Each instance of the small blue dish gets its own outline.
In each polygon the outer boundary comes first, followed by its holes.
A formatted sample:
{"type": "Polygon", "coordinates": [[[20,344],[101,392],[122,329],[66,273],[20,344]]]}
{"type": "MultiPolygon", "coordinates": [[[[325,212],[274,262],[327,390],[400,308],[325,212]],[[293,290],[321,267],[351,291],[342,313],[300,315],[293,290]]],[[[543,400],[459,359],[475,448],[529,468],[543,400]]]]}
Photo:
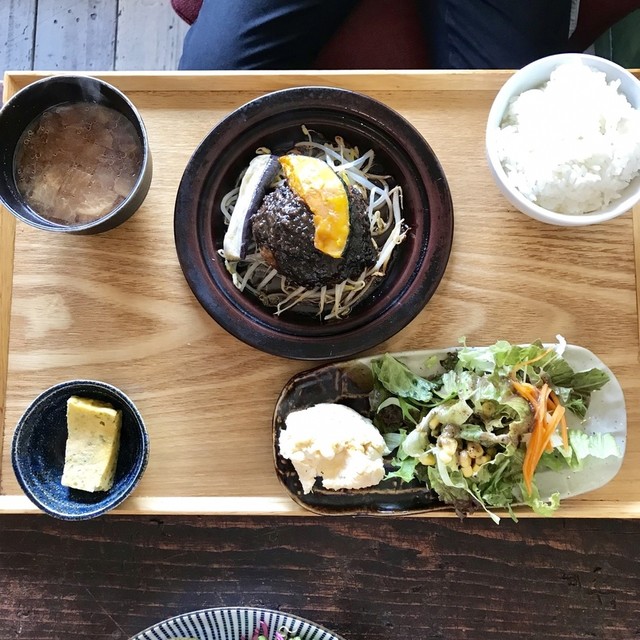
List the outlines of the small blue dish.
{"type": "Polygon", "coordinates": [[[18,422],[13,438],[11,455],[13,468],[18,482],[29,499],[47,514],[63,520],[81,520],[97,517],[117,506],[133,491],[146,467],[148,459],[148,436],[142,417],[131,400],[121,390],[104,382],[85,380],[74,380],[61,383],[46,390],[33,401],[18,422]],[[109,491],[90,493],[61,485],[67,435],[66,407],[68,398],[73,395],[109,402],[123,413],[118,459],[113,486],[109,491]]]}

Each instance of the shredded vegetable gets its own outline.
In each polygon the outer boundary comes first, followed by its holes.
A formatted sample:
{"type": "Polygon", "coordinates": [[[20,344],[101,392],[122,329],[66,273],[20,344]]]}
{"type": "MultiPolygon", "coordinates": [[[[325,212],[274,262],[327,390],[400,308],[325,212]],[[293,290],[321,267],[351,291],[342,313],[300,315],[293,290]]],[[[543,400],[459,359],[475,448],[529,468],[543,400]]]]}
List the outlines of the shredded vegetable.
{"type": "MultiPolygon", "coordinates": [[[[252,636],[251,640],[269,640],[269,631],[268,627],[264,621],[261,621],[258,628],[254,632],[252,636]]],[[[299,636],[294,636],[290,635],[288,631],[283,629],[284,630],[275,630],[273,640],[301,640],[299,636]]]]}
{"type": "Polygon", "coordinates": [[[550,453],[553,449],[551,439],[558,426],[560,426],[563,446],[566,451],[569,447],[567,425],[565,415],[565,410],[557,396],[546,382],[539,388],[528,382],[519,382],[516,378],[517,371],[541,360],[553,350],[549,348],[533,358],[515,365],[510,374],[512,385],[515,391],[528,401],[532,407],[534,418],[531,438],[529,439],[523,464],[523,478],[525,486],[530,496],[533,492],[532,484],[535,471],[545,451],[550,453]]]}
{"type": "Polygon", "coordinates": [[[405,482],[421,482],[434,491],[442,502],[452,505],[461,516],[482,507],[498,522],[492,508],[505,508],[515,518],[512,506],[525,503],[542,516],[552,513],[559,504],[559,493],[541,496],[534,477],[540,468],[557,470],[578,470],[586,457],[604,458],[621,455],[612,434],[586,432],[578,428],[568,429],[566,417],[569,412],[579,421],[586,418],[592,394],[608,383],[609,375],[597,368],[575,372],[562,354],[565,344],[560,338],[557,346],[547,348],[538,342],[520,347],[501,340],[489,347],[472,348],[464,346],[424,366],[430,375],[418,375],[401,361],[389,355],[371,361],[374,386],[370,401],[374,424],[383,435],[391,453],[387,478],[398,478],[405,482]]]}
{"type": "MultiPolygon", "coordinates": [[[[309,288],[293,284],[265,263],[254,242],[250,245],[244,260],[225,263],[236,287],[255,296],[266,306],[274,308],[277,316],[292,308],[302,312],[314,314],[325,320],[339,319],[347,316],[355,306],[367,296],[375,285],[385,275],[395,247],[405,239],[407,231],[402,212],[402,189],[398,186],[392,186],[391,177],[374,173],[375,154],[371,149],[362,154],[357,147],[351,147],[338,135],[332,143],[318,142],[311,131],[302,127],[306,139],[295,144],[293,151],[321,158],[340,176],[347,185],[355,187],[365,199],[372,238],[377,256],[376,262],[354,278],[349,278],[335,285],[309,288]]],[[[237,186],[223,197],[220,208],[228,225],[237,198],[243,174],[238,177],[237,186]]],[[[260,148],[257,153],[270,153],[270,149],[260,148]]],[[[272,186],[277,186],[280,176],[272,186]]],[[[222,249],[219,254],[224,258],[222,249]]]]}

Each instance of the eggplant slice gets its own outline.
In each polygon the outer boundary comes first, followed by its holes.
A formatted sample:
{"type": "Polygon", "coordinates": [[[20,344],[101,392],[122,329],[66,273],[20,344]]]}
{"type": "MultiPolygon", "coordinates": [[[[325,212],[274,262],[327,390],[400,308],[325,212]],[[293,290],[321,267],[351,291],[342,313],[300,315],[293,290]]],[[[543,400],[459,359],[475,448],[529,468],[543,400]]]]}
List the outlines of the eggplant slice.
{"type": "Polygon", "coordinates": [[[246,257],[247,247],[251,238],[251,219],[262,203],[266,190],[280,170],[280,164],[276,156],[264,154],[256,156],[250,163],[241,182],[236,204],[223,240],[223,248],[225,259],[229,261],[237,261],[246,257]]]}
{"type": "MultiPolygon", "coordinates": [[[[277,444],[280,432],[285,426],[285,420],[289,413],[323,402],[340,402],[368,416],[369,408],[368,395],[374,386],[370,364],[378,355],[345,362],[326,365],[302,372],[291,378],[282,391],[276,404],[273,419],[273,450],[277,476],[293,500],[306,509],[318,514],[351,515],[404,515],[454,509],[438,500],[437,495],[419,482],[406,483],[397,478],[382,481],[379,485],[363,489],[340,491],[324,489],[318,479],[311,493],[304,494],[296,472],[291,462],[279,455],[277,444]]],[[[627,428],[626,411],[623,391],[613,372],[589,350],[575,345],[567,345],[564,357],[577,371],[596,367],[604,370],[610,375],[610,382],[592,398],[584,430],[590,433],[612,433],[621,453],[621,458],[612,457],[604,459],[587,458],[581,471],[556,472],[546,469],[536,473],[537,485],[543,498],[558,490],[561,498],[576,496],[599,488],[612,480],[622,465],[626,444],[627,428]]],[[[416,373],[423,375],[427,372],[423,368],[432,356],[444,357],[458,347],[446,349],[407,352],[390,354],[403,362],[416,373]]]]}

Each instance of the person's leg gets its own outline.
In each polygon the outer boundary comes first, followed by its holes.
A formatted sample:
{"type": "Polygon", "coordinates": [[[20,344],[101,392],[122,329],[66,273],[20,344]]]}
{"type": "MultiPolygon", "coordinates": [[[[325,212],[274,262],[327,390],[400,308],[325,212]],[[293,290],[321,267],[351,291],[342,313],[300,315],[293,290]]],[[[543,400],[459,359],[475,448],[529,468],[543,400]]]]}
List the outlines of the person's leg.
{"type": "Polygon", "coordinates": [[[567,49],[570,24],[571,0],[430,0],[421,3],[423,18],[431,47],[434,68],[447,69],[462,69],[519,68],[536,59],[556,53],[561,53],[567,49]]]}
{"type": "Polygon", "coordinates": [[[300,69],[309,68],[314,58],[353,8],[356,0],[204,0],[199,16],[186,35],[179,69],[207,69],[211,70],[230,69],[300,69]]]}

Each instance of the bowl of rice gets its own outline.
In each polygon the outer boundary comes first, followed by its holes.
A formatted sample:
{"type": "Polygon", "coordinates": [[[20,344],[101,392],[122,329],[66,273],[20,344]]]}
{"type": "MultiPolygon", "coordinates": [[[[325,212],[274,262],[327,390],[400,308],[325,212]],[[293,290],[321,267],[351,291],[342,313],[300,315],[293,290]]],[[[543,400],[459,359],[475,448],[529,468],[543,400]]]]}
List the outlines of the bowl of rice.
{"type": "Polygon", "coordinates": [[[500,89],[491,107],[486,127],[486,153],[489,167],[499,189],[513,206],[536,220],[561,226],[582,226],[603,222],[628,212],[640,199],[640,82],[633,74],[609,60],[586,54],[559,54],[537,60],[516,72],[500,89]]]}

